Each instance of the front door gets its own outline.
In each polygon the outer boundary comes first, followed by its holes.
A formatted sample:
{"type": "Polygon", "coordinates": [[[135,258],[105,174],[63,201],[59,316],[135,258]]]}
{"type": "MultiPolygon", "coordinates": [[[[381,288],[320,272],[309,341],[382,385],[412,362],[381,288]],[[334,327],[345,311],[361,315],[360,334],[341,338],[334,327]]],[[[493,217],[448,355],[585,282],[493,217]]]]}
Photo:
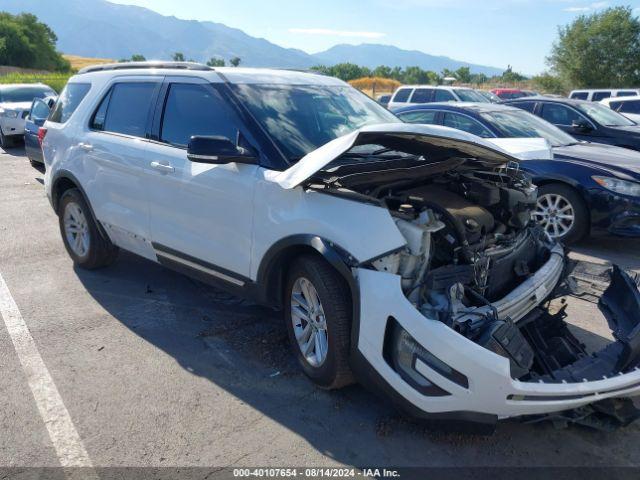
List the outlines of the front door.
{"type": "Polygon", "coordinates": [[[222,280],[243,287],[250,273],[250,261],[254,187],[257,166],[236,163],[220,164],[193,163],[187,157],[187,146],[191,136],[222,136],[236,142],[241,124],[217,89],[205,80],[189,78],[177,78],[167,80],[161,112],[155,115],[161,119],[157,127],[157,141],[150,142],[145,164],[152,241],[159,261],[168,265],[222,280]]]}

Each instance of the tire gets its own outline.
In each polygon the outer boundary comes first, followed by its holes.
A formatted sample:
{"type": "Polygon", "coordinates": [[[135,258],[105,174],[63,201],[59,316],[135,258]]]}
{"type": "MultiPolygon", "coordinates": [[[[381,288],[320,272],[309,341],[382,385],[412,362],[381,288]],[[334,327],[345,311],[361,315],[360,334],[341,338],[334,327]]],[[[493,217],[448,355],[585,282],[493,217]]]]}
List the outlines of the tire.
{"type": "Polygon", "coordinates": [[[542,185],[538,190],[538,200],[534,217],[543,227],[551,237],[568,245],[575,243],[585,237],[589,229],[589,212],[583,200],[576,190],[569,186],[557,183],[542,185]],[[571,218],[558,218],[563,215],[571,218]]]}
{"type": "Polygon", "coordinates": [[[0,146],[3,150],[7,150],[6,149],[14,146],[14,140],[9,137],[4,135],[1,130],[1,127],[0,130],[0,146]]]}
{"type": "Polygon", "coordinates": [[[325,389],[336,389],[354,383],[354,378],[348,363],[350,344],[352,305],[348,292],[349,288],[344,279],[322,258],[312,255],[305,255],[297,258],[290,269],[284,291],[285,318],[288,334],[297,359],[306,375],[318,386],[325,389]],[[324,315],[314,316],[314,323],[306,322],[293,312],[307,311],[303,306],[307,297],[303,294],[305,285],[309,285],[316,291],[320,306],[315,309],[316,312],[322,311],[324,315]],[[304,335],[305,328],[310,329],[308,344],[315,333],[319,340],[326,339],[326,354],[321,362],[314,347],[314,355],[305,356],[296,335],[304,335]],[[325,330],[321,329],[324,324],[325,330]]]}
{"type": "Polygon", "coordinates": [[[101,234],[89,207],[80,191],[74,188],[65,191],[60,199],[59,208],[59,226],[65,248],[75,264],[84,269],[92,270],[109,265],[116,259],[119,249],[112,244],[110,240],[101,234]]]}

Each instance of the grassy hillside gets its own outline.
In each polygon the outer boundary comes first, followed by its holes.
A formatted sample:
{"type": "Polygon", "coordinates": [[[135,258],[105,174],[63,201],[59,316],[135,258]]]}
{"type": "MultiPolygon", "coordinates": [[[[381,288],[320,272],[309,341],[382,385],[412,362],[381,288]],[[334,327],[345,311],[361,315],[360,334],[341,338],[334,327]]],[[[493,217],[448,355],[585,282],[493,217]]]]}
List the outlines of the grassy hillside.
{"type": "Polygon", "coordinates": [[[82,68],[89,66],[108,63],[112,63],[115,61],[111,59],[97,58],[83,57],[74,55],[70,55],[64,54],[63,57],[70,62],[72,70],[76,71],[82,68]]]}

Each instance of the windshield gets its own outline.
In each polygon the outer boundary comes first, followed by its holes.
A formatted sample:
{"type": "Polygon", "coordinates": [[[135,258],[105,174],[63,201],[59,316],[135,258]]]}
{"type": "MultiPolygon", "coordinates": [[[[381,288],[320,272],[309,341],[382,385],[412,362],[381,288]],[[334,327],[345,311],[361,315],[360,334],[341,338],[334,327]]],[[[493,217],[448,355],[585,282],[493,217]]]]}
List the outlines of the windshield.
{"type": "Polygon", "coordinates": [[[455,92],[461,100],[465,102],[472,102],[489,103],[489,100],[481,94],[471,89],[456,89],[455,92]]]}
{"type": "Polygon", "coordinates": [[[17,103],[22,102],[32,102],[34,98],[46,98],[44,97],[55,95],[54,91],[46,87],[13,87],[0,90],[0,102],[13,102],[17,103]]]}
{"type": "Polygon", "coordinates": [[[627,118],[605,106],[597,103],[580,103],[576,105],[579,110],[587,115],[600,124],[606,126],[631,126],[636,124],[627,118]]]}
{"type": "Polygon", "coordinates": [[[386,123],[402,123],[400,120],[373,100],[351,87],[306,85],[252,85],[240,84],[235,86],[235,90],[255,118],[267,131],[290,162],[295,162],[312,151],[334,139],[345,135],[366,125],[386,123]]]}
{"type": "Polygon", "coordinates": [[[482,113],[481,115],[484,119],[492,124],[504,137],[511,138],[534,138],[539,137],[544,138],[554,147],[574,144],[578,142],[573,137],[551,124],[530,113],[521,110],[515,111],[498,111],[482,113]]]}

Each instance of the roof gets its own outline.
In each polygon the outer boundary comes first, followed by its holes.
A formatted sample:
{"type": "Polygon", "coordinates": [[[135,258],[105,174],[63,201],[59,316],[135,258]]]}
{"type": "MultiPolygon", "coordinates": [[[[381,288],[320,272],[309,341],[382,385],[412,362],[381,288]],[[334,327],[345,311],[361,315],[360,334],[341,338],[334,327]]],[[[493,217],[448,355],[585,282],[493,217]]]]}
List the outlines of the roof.
{"type": "Polygon", "coordinates": [[[454,111],[459,111],[463,112],[468,111],[472,111],[478,113],[482,113],[498,111],[521,111],[519,108],[502,104],[489,103],[463,102],[432,102],[434,103],[417,104],[419,105],[408,106],[394,111],[395,114],[399,114],[404,112],[420,110],[427,110],[440,109],[454,111]]]}
{"type": "Polygon", "coordinates": [[[611,97],[600,100],[600,103],[607,105],[608,105],[613,102],[621,102],[632,101],[636,101],[640,100],[640,95],[635,95],[637,96],[631,96],[611,97]]]}
{"type": "Polygon", "coordinates": [[[19,84],[0,84],[0,90],[5,89],[21,88],[28,87],[45,87],[50,90],[54,90],[52,88],[47,85],[43,83],[23,83],[19,84]]]}
{"type": "Polygon", "coordinates": [[[455,89],[473,90],[473,88],[469,87],[460,86],[442,85],[420,84],[416,85],[403,85],[397,88],[399,89],[406,88],[419,88],[442,89],[448,89],[446,90],[452,89],[457,90],[455,89]]]}
{"type": "Polygon", "coordinates": [[[110,78],[114,76],[153,75],[170,75],[195,76],[217,81],[225,80],[231,83],[240,84],[273,84],[306,85],[322,85],[345,86],[346,83],[336,78],[323,75],[316,72],[279,69],[232,67],[211,67],[201,64],[190,62],[172,62],[150,61],[148,62],[127,62],[99,65],[83,68],[73,77],[74,81],[80,81],[91,78],[110,78]]]}
{"type": "Polygon", "coordinates": [[[578,92],[607,92],[612,91],[610,92],[627,91],[640,91],[640,89],[632,87],[628,87],[630,88],[596,88],[576,89],[571,91],[570,94],[578,92]]]}
{"type": "Polygon", "coordinates": [[[508,104],[514,103],[518,103],[530,101],[545,101],[551,103],[556,103],[576,105],[585,104],[592,104],[592,102],[585,100],[572,99],[563,97],[558,98],[539,95],[537,96],[533,96],[523,97],[515,99],[508,99],[503,101],[508,104]]]}

